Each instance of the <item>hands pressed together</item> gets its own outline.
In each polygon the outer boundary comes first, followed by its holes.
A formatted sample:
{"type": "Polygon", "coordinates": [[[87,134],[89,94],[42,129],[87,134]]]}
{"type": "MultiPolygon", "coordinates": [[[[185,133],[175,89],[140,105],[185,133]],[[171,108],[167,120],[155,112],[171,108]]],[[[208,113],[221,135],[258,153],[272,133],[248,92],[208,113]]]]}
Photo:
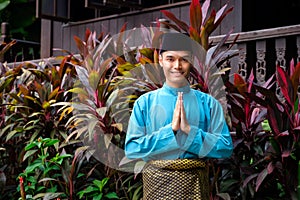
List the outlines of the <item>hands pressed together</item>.
{"type": "Polygon", "coordinates": [[[172,130],[176,133],[179,129],[185,133],[188,134],[190,131],[190,126],[187,120],[185,111],[183,101],[183,92],[178,92],[178,96],[176,104],[174,111],[172,122],[172,130]]]}

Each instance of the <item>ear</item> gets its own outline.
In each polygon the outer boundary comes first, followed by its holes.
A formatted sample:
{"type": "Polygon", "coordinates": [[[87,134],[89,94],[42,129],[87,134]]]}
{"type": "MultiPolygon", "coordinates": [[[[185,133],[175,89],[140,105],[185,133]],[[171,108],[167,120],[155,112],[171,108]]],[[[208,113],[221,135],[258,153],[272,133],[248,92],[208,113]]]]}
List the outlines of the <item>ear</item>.
{"type": "Polygon", "coordinates": [[[162,59],[163,61],[162,57],[161,53],[160,55],[159,53],[159,63],[162,68],[163,64],[162,66],[162,59]]]}

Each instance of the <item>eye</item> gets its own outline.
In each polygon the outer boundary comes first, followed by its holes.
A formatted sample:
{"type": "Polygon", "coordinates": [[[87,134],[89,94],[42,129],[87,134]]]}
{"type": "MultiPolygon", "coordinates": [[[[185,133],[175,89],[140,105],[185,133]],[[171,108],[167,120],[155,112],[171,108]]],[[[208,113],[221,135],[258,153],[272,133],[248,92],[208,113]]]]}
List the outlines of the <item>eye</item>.
{"type": "Polygon", "coordinates": [[[181,60],[182,63],[190,63],[190,59],[188,58],[186,58],[182,57],[181,60]]]}
{"type": "Polygon", "coordinates": [[[189,62],[188,59],[184,58],[182,58],[182,62],[189,62]]]}
{"type": "Polygon", "coordinates": [[[168,56],[167,58],[166,56],[166,61],[170,62],[174,62],[175,58],[174,60],[174,57],[172,57],[168,56]]]}

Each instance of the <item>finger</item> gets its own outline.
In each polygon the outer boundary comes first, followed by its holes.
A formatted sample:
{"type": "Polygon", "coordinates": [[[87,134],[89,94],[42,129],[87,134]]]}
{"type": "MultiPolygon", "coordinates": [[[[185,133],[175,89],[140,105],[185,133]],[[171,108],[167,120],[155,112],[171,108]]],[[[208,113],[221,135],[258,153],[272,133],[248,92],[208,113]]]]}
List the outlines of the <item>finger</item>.
{"type": "Polygon", "coordinates": [[[178,96],[174,110],[172,122],[172,127],[173,131],[175,131],[179,130],[180,126],[181,110],[180,95],[178,92],[178,96]]]}
{"type": "Polygon", "coordinates": [[[190,130],[190,126],[187,119],[185,110],[183,100],[183,94],[181,97],[181,115],[180,128],[182,131],[188,134],[190,130]]]}

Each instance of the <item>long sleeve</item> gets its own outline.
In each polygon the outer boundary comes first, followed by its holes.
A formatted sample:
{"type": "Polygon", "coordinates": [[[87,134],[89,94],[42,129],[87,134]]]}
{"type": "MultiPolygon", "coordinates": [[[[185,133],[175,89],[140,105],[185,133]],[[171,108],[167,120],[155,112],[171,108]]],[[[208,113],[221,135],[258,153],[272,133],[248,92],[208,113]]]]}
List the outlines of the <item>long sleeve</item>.
{"type": "Polygon", "coordinates": [[[131,115],[128,126],[125,143],[125,154],[130,159],[142,158],[146,161],[156,159],[198,158],[225,158],[230,156],[233,150],[231,137],[226,123],[224,117],[222,106],[218,101],[209,95],[189,88],[189,86],[179,89],[175,89],[164,85],[164,87],[155,91],[150,92],[143,95],[135,102],[131,115]],[[177,99],[178,90],[184,90],[184,105],[187,119],[191,127],[190,133],[186,134],[178,130],[176,137],[172,130],[171,125],[175,106],[177,99]]]}
{"type": "Polygon", "coordinates": [[[233,148],[232,141],[228,127],[224,119],[224,116],[221,104],[216,100],[210,97],[203,107],[206,117],[206,124],[208,124],[207,130],[194,125],[191,126],[191,130],[187,137],[187,138],[182,148],[187,152],[196,155],[201,158],[207,157],[208,158],[224,158],[229,157],[232,153],[233,148]]]}
{"type": "MultiPolygon", "coordinates": [[[[161,157],[169,159],[173,159],[178,158],[178,151],[180,150],[173,132],[171,127],[171,123],[166,124],[161,126],[158,130],[151,131],[152,127],[147,126],[147,116],[149,110],[145,109],[149,105],[145,105],[145,101],[141,98],[135,102],[128,126],[127,134],[125,144],[125,152],[127,157],[131,159],[139,158],[143,158],[145,160],[161,157]]],[[[157,126],[157,124],[165,120],[163,118],[154,120],[152,126],[157,126]]]]}

